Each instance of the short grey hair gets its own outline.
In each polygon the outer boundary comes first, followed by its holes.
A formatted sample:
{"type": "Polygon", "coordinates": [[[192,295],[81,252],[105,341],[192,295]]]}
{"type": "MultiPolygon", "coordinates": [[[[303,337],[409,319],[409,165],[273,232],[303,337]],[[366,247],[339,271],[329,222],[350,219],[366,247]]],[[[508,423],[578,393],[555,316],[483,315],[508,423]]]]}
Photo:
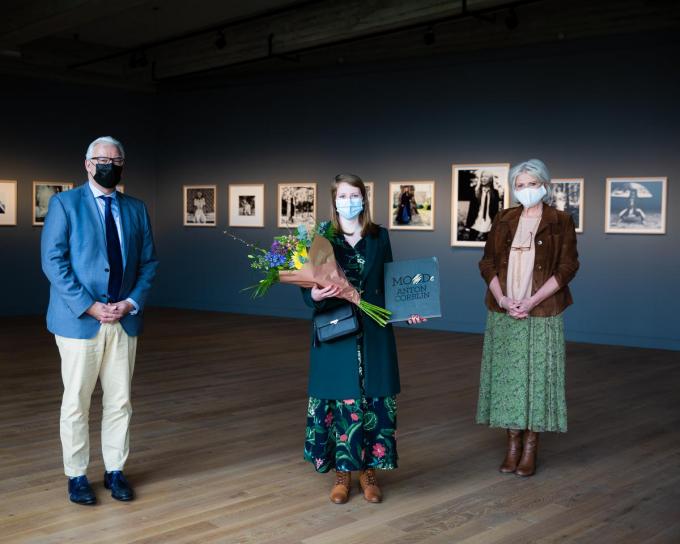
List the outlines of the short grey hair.
{"type": "Polygon", "coordinates": [[[113,145],[117,147],[123,159],[125,158],[125,152],[123,146],[121,142],[110,136],[104,136],[96,138],[93,142],[92,141],[89,145],[86,152],[86,159],[92,159],[94,151],[95,146],[99,144],[106,144],[113,145]]]}
{"type": "Polygon", "coordinates": [[[552,200],[553,192],[550,175],[547,167],[544,162],[538,159],[531,159],[517,164],[510,169],[509,176],[510,189],[514,191],[516,179],[520,174],[524,173],[529,175],[535,179],[544,186],[546,190],[546,194],[543,199],[544,202],[549,204],[552,200]]]}

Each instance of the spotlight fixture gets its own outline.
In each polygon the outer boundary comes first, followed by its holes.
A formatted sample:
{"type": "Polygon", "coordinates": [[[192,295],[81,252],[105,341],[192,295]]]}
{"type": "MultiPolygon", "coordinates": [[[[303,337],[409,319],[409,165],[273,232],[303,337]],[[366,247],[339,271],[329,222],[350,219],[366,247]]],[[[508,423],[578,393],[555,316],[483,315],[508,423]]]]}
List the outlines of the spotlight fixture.
{"type": "Polygon", "coordinates": [[[219,32],[218,30],[218,35],[215,41],[215,47],[219,50],[223,50],[226,46],[226,39],[223,31],[221,29],[219,32]]]}
{"type": "Polygon", "coordinates": [[[515,10],[511,7],[508,12],[505,18],[505,24],[508,30],[514,30],[519,25],[519,21],[515,10]]]}
{"type": "Polygon", "coordinates": [[[423,36],[424,43],[429,46],[435,43],[436,39],[435,33],[433,28],[431,26],[426,29],[426,30],[423,36]]]}

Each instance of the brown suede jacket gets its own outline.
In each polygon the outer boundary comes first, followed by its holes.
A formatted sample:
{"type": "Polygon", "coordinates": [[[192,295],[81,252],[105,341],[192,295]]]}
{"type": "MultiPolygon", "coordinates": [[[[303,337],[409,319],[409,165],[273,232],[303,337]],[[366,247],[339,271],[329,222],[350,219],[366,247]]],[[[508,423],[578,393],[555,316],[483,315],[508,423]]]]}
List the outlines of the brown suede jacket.
{"type": "MultiPolygon", "coordinates": [[[[560,314],[573,302],[568,285],[575,275],[579,267],[575,228],[571,214],[559,211],[552,207],[544,205],[542,216],[535,238],[535,259],[532,284],[532,295],[536,292],[554,275],[561,289],[535,307],[529,314],[534,317],[548,317],[560,314]]],[[[488,286],[494,277],[498,276],[503,293],[507,295],[506,291],[509,256],[512,242],[516,232],[523,207],[519,206],[498,213],[494,219],[479,266],[482,275],[488,286]]],[[[497,303],[491,292],[487,290],[485,302],[489,309],[496,312],[505,312],[497,303]]]]}

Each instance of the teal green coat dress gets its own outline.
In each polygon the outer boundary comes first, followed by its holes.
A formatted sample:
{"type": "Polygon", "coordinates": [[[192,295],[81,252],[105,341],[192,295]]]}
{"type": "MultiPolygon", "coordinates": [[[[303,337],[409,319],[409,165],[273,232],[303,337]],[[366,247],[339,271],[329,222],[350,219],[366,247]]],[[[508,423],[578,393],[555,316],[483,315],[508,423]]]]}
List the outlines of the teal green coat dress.
{"type": "MultiPolygon", "coordinates": [[[[315,344],[313,329],[310,338],[310,365],[308,391],[310,396],[322,399],[356,399],[361,397],[359,370],[357,363],[357,337],[349,336],[332,342],[315,344]]],[[[361,316],[363,329],[362,348],[365,395],[369,397],[382,397],[393,396],[400,392],[400,384],[396,346],[393,329],[391,323],[383,328],[366,316],[361,316]]],[[[388,231],[380,226],[377,236],[366,236],[365,262],[361,278],[362,299],[382,307],[385,307],[384,288],[384,263],[393,261],[388,231]]],[[[311,299],[311,289],[303,289],[304,302],[316,312],[345,302],[335,298],[316,302],[311,299]]]]}

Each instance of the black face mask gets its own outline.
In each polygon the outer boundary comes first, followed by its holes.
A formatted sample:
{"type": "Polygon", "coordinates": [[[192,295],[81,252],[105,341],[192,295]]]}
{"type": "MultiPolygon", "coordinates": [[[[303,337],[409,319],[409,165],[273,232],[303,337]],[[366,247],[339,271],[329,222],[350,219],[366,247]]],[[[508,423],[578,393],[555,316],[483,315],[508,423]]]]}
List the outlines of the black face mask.
{"type": "Polygon", "coordinates": [[[122,166],[118,166],[112,163],[108,164],[96,164],[96,172],[93,177],[96,182],[103,187],[109,189],[113,188],[121,181],[122,166]]]}

